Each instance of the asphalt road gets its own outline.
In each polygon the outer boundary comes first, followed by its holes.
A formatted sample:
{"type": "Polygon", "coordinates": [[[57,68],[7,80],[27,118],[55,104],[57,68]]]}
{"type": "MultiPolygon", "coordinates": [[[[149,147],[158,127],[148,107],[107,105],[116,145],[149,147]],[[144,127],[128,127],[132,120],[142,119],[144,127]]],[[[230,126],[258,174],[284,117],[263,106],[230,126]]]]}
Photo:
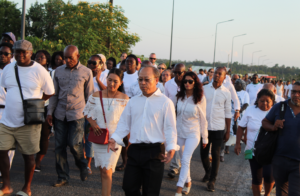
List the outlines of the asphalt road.
{"type": "MultiPolygon", "coordinates": [[[[221,163],[214,193],[206,191],[206,184],[201,182],[204,172],[200,157],[199,146],[194,153],[191,163],[191,169],[192,187],[189,196],[213,196],[252,196],[251,183],[251,176],[249,162],[244,160],[243,155],[237,156],[233,153],[234,148],[230,146],[230,154],[225,156],[225,162],[221,163]]],[[[100,173],[98,169],[94,167],[94,162],[92,162],[92,168],[93,174],[89,176],[88,180],[84,182],[80,181],[79,171],[75,165],[73,156],[68,151],[68,160],[70,168],[70,180],[68,185],[63,187],[57,188],[51,186],[52,183],[56,181],[57,177],[55,166],[54,141],[51,137],[48,153],[45,157],[42,163],[42,169],[41,173],[35,173],[33,179],[31,188],[33,196],[66,196],[70,195],[75,196],[101,195],[101,184],[100,173]]],[[[24,163],[20,153],[16,152],[11,171],[11,183],[15,193],[22,188],[24,181],[24,163]]],[[[178,177],[171,179],[167,177],[169,165],[165,165],[165,172],[160,195],[165,196],[171,196],[175,195],[177,181],[178,177]]],[[[121,186],[122,186],[123,172],[116,172],[113,175],[112,196],[124,196],[121,186]]]]}

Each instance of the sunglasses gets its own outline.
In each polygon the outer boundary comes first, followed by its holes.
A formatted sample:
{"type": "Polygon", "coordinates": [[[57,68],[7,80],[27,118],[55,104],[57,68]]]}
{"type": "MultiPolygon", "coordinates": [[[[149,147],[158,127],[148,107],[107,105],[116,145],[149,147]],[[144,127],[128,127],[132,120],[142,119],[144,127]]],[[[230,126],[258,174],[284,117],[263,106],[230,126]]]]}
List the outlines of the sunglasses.
{"type": "Polygon", "coordinates": [[[142,78],[138,78],[139,79],[137,79],[139,83],[140,81],[140,83],[144,81],[147,83],[148,83],[152,80],[156,78],[150,78],[152,79],[144,78],[146,79],[142,78]]]}
{"type": "Polygon", "coordinates": [[[88,60],[88,64],[96,66],[97,64],[97,62],[95,61],[88,60]]]}
{"type": "Polygon", "coordinates": [[[292,95],[293,94],[295,94],[299,93],[300,95],[300,91],[295,90],[291,90],[292,95]]]}
{"type": "Polygon", "coordinates": [[[11,54],[13,53],[4,52],[0,52],[0,55],[9,56],[7,55],[11,54]]]}
{"type": "Polygon", "coordinates": [[[183,80],[184,84],[188,84],[186,83],[193,84],[194,82],[194,80],[183,80]]]}
{"type": "Polygon", "coordinates": [[[150,58],[148,59],[155,60],[156,60],[156,58],[150,58]]]}
{"type": "Polygon", "coordinates": [[[210,71],[210,73],[214,73],[214,71],[210,71]]]}
{"type": "Polygon", "coordinates": [[[158,67],[158,69],[164,70],[166,69],[162,67],[158,67]]]}
{"type": "Polygon", "coordinates": [[[177,71],[172,72],[176,75],[176,74],[179,75],[180,75],[184,72],[177,71]]]}

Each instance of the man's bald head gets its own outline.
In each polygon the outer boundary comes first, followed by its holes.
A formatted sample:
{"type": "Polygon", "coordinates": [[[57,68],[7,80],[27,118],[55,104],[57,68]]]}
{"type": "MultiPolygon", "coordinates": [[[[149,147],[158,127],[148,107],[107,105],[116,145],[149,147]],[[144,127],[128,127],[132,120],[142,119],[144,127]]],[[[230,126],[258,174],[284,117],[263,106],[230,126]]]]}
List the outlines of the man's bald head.
{"type": "Polygon", "coordinates": [[[149,65],[153,66],[151,62],[149,60],[145,60],[141,63],[141,67],[145,67],[143,66],[149,65]]]}
{"type": "Polygon", "coordinates": [[[72,68],[76,66],[78,64],[80,55],[79,56],[79,51],[77,47],[73,45],[68,45],[64,50],[64,56],[66,63],[67,67],[72,68]]]}
{"type": "Polygon", "coordinates": [[[185,71],[185,65],[183,63],[179,63],[175,65],[174,69],[178,68],[181,69],[183,68],[185,71]]]}
{"type": "Polygon", "coordinates": [[[276,93],[276,89],[274,85],[271,83],[266,83],[263,85],[263,89],[272,90],[270,91],[274,92],[274,95],[276,93]]]}

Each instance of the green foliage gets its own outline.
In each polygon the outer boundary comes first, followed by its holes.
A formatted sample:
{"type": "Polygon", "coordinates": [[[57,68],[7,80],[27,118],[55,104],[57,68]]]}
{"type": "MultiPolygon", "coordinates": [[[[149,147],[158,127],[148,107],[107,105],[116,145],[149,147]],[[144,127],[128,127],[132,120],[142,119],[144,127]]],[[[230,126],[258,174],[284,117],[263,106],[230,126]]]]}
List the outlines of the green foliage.
{"type": "Polygon", "coordinates": [[[29,36],[31,37],[26,37],[26,40],[30,41],[32,43],[34,51],[35,52],[39,50],[46,50],[51,54],[52,54],[57,51],[63,51],[65,47],[65,45],[63,45],[62,40],[55,41],[43,40],[37,37],[35,37],[29,36]]]}
{"type": "Polygon", "coordinates": [[[12,32],[14,33],[16,37],[20,36],[21,26],[21,11],[16,7],[18,3],[14,3],[6,0],[0,0],[0,31],[1,33],[8,32],[12,32]]]}

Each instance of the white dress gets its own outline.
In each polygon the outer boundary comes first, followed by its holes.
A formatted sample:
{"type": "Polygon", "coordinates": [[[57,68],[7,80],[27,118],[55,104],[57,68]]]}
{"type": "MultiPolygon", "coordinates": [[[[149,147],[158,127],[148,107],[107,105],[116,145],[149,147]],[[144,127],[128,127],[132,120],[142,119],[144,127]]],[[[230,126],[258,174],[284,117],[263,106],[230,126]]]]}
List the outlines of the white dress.
{"type": "MultiPolygon", "coordinates": [[[[121,115],[128,101],[124,99],[108,98],[103,98],[103,102],[106,118],[107,123],[107,127],[109,131],[109,139],[111,136],[115,131],[121,115]]],[[[108,153],[107,152],[108,145],[101,145],[92,143],[94,152],[94,158],[96,167],[106,168],[107,170],[112,169],[113,173],[114,171],[121,152],[121,146],[116,143],[116,148],[119,149],[115,152],[111,151],[108,153]]],[[[95,120],[100,128],[106,128],[105,124],[101,105],[99,97],[94,97],[91,95],[83,111],[84,115],[95,120]]]]}

